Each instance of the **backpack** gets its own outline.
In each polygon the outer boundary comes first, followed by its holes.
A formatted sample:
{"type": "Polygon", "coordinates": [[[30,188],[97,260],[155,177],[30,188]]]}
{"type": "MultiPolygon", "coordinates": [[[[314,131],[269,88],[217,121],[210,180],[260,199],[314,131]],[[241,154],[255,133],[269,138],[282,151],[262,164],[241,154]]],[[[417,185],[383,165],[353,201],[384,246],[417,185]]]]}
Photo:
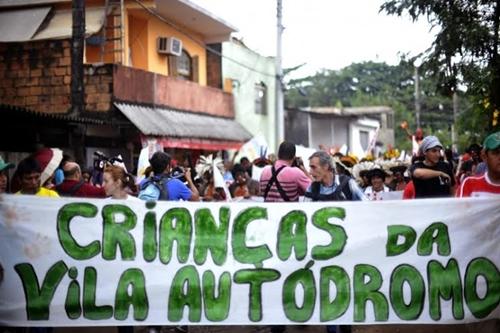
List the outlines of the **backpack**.
{"type": "Polygon", "coordinates": [[[320,193],[320,188],[321,182],[313,182],[311,186],[311,192],[306,192],[305,196],[312,199],[312,201],[352,201],[352,193],[350,187],[349,182],[351,178],[345,175],[339,175],[339,183],[337,187],[333,193],[326,195],[320,193]]]}
{"type": "Polygon", "coordinates": [[[161,177],[156,177],[152,176],[145,181],[141,184],[139,193],[138,198],[142,200],[148,201],[155,200],[153,201],[161,200],[165,201],[169,200],[167,184],[171,179],[165,176],[161,177]]]}

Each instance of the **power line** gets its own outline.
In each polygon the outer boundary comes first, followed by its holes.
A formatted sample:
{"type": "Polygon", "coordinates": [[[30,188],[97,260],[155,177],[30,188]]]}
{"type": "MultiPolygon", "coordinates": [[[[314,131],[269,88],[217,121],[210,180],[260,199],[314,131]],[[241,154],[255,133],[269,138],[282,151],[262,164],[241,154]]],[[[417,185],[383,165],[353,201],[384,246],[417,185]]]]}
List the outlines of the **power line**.
{"type": "Polygon", "coordinates": [[[162,15],[158,13],[154,10],[148,7],[138,0],[133,0],[138,4],[150,14],[154,16],[171,27],[178,32],[186,36],[191,40],[206,50],[212,53],[228,60],[244,68],[259,74],[270,77],[274,78],[277,76],[271,74],[259,71],[241,62],[230,57],[224,55],[220,52],[214,49],[207,45],[203,42],[187,33],[181,28],[167,20],[162,15]]]}

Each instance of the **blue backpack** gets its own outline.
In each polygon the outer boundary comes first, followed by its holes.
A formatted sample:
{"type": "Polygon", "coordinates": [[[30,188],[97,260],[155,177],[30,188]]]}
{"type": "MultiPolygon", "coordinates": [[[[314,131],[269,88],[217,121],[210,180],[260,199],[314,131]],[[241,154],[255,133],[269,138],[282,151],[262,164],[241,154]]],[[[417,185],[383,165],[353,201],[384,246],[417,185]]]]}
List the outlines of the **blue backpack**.
{"type": "Polygon", "coordinates": [[[167,188],[167,184],[171,179],[165,176],[160,177],[156,177],[152,176],[145,181],[141,184],[139,193],[138,198],[142,200],[149,201],[153,200],[154,201],[161,200],[165,201],[169,200],[168,190],[167,188]]]}

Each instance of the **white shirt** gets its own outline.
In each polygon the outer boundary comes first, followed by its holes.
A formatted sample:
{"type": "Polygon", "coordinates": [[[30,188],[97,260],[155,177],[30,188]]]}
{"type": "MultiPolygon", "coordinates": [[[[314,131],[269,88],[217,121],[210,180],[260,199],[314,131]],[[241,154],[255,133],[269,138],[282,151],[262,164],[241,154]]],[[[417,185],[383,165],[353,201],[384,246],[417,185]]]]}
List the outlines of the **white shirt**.
{"type": "Polygon", "coordinates": [[[383,190],[377,192],[373,190],[372,186],[369,186],[365,189],[364,194],[370,199],[368,200],[374,201],[383,200],[382,193],[384,192],[388,192],[391,190],[386,186],[384,184],[383,189],[383,190]]]}

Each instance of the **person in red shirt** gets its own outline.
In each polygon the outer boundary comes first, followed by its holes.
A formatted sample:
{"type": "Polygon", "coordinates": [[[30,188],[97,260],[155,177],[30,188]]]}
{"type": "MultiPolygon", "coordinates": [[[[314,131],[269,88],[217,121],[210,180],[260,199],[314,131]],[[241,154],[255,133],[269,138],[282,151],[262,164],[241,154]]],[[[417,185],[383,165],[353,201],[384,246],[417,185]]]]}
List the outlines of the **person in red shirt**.
{"type": "Polygon", "coordinates": [[[67,162],[63,167],[64,181],[56,187],[57,192],[62,196],[75,197],[103,198],[105,198],[106,194],[104,188],[94,186],[84,181],[80,167],[77,163],[73,162],[67,162]]]}
{"type": "Polygon", "coordinates": [[[403,191],[403,200],[415,199],[415,188],[412,180],[410,180],[406,185],[403,191]]]}
{"type": "Polygon", "coordinates": [[[458,189],[456,195],[458,197],[473,197],[499,195],[500,193],[500,131],[499,131],[488,136],[483,143],[483,149],[481,153],[484,161],[486,162],[487,168],[486,172],[482,175],[477,177],[466,177],[458,189]]]}

